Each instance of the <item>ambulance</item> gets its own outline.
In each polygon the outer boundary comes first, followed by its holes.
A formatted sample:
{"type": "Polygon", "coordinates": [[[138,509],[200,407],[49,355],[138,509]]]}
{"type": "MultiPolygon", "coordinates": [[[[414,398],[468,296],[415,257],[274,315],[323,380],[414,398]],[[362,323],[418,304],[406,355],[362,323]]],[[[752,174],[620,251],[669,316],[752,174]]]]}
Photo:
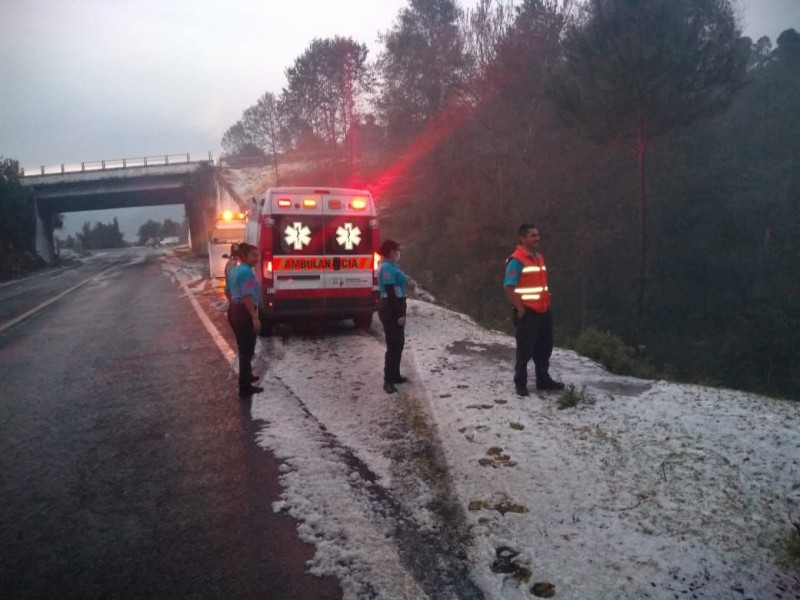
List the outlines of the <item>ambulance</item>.
{"type": "Polygon", "coordinates": [[[280,187],[270,189],[256,199],[249,212],[245,241],[259,248],[260,262],[257,272],[261,282],[260,314],[263,334],[268,334],[274,323],[308,318],[353,319],[358,328],[370,328],[378,300],[377,271],[380,257],[377,253],[380,243],[379,228],[374,200],[368,191],[355,189],[298,187],[280,187]]]}
{"type": "Polygon", "coordinates": [[[215,221],[214,226],[209,236],[208,243],[209,269],[211,278],[225,278],[225,267],[232,244],[244,241],[247,214],[230,211],[224,211],[215,221]]]}

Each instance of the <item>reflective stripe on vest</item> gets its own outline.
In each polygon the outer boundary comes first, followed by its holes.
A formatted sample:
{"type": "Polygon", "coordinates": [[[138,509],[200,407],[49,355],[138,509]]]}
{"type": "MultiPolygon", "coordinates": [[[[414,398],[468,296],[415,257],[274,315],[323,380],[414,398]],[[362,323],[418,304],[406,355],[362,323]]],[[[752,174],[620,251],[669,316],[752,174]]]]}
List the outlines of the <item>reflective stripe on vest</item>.
{"type": "Polygon", "coordinates": [[[537,253],[535,258],[523,247],[519,246],[509,258],[514,258],[520,261],[523,267],[517,286],[514,290],[520,297],[523,305],[536,312],[543,313],[549,309],[550,303],[550,294],[547,279],[546,268],[542,254],[537,253]]]}

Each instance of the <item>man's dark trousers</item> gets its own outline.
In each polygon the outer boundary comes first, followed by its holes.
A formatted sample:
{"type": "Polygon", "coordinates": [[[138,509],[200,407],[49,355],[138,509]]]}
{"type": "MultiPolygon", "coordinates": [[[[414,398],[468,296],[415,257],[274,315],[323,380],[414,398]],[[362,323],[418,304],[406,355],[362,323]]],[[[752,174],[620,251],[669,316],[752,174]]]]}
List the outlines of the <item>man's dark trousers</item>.
{"type": "Polygon", "coordinates": [[[526,307],[522,319],[515,319],[516,357],[514,384],[518,388],[527,387],[527,366],[530,359],[534,361],[536,377],[539,384],[543,384],[549,381],[549,362],[553,348],[553,331],[552,316],[549,310],[544,313],[538,313],[526,307]]]}
{"type": "Polygon", "coordinates": [[[234,332],[237,344],[239,359],[239,390],[247,390],[252,384],[252,371],[251,362],[254,355],[256,339],[257,335],[253,327],[253,323],[252,318],[244,305],[231,302],[228,312],[228,320],[234,332]]]}
{"type": "Polygon", "coordinates": [[[400,364],[405,341],[404,326],[397,324],[397,318],[382,311],[379,311],[379,317],[383,325],[386,341],[386,346],[384,376],[384,381],[394,383],[399,381],[400,375],[400,364]]]}

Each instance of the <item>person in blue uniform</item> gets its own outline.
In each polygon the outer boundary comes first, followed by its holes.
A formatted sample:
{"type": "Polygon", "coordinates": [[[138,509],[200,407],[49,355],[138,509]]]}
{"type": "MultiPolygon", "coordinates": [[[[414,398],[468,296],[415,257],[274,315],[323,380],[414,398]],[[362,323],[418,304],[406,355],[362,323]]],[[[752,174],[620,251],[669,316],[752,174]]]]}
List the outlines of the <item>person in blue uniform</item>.
{"type": "Polygon", "coordinates": [[[380,246],[379,253],[382,257],[378,274],[378,281],[380,292],[380,301],[378,307],[378,314],[384,329],[386,342],[386,347],[384,373],[384,392],[391,394],[397,392],[396,384],[405,383],[408,379],[400,374],[400,366],[405,338],[404,330],[406,319],[407,277],[397,264],[400,254],[399,244],[395,241],[387,239],[380,246]]]}
{"type": "Polygon", "coordinates": [[[228,283],[232,271],[239,263],[238,255],[239,243],[231,243],[229,254],[227,255],[228,259],[225,265],[225,285],[224,287],[226,299],[230,302],[229,284],[228,283]]]}
{"type": "Polygon", "coordinates": [[[257,334],[261,326],[258,315],[259,287],[253,268],[258,264],[259,256],[258,249],[254,246],[242,243],[237,251],[242,262],[232,269],[226,282],[226,293],[230,298],[227,317],[236,338],[239,357],[239,396],[245,398],[264,390],[253,383],[259,379],[253,375],[251,363],[254,353],[257,334]]]}

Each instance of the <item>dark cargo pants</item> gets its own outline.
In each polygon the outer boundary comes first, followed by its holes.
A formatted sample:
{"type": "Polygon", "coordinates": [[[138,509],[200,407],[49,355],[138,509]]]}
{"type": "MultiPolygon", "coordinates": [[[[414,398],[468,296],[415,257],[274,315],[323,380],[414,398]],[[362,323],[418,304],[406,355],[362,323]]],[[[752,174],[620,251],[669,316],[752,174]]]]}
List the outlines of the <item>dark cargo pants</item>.
{"type": "Polygon", "coordinates": [[[254,353],[257,335],[254,329],[252,318],[244,305],[231,302],[228,311],[228,320],[233,330],[236,339],[239,358],[239,389],[242,390],[249,388],[252,383],[252,368],[251,363],[254,353]]]}
{"type": "Polygon", "coordinates": [[[397,324],[397,319],[383,311],[379,311],[379,317],[383,325],[385,334],[386,344],[384,375],[384,382],[389,382],[394,383],[399,381],[400,373],[400,364],[405,341],[404,326],[397,324]]]}
{"type": "Polygon", "coordinates": [[[514,318],[516,345],[516,357],[514,383],[516,387],[527,387],[528,374],[527,369],[528,362],[532,359],[534,363],[537,382],[541,384],[550,381],[549,368],[549,362],[553,348],[553,325],[551,312],[539,313],[526,308],[522,318],[514,318]]]}

